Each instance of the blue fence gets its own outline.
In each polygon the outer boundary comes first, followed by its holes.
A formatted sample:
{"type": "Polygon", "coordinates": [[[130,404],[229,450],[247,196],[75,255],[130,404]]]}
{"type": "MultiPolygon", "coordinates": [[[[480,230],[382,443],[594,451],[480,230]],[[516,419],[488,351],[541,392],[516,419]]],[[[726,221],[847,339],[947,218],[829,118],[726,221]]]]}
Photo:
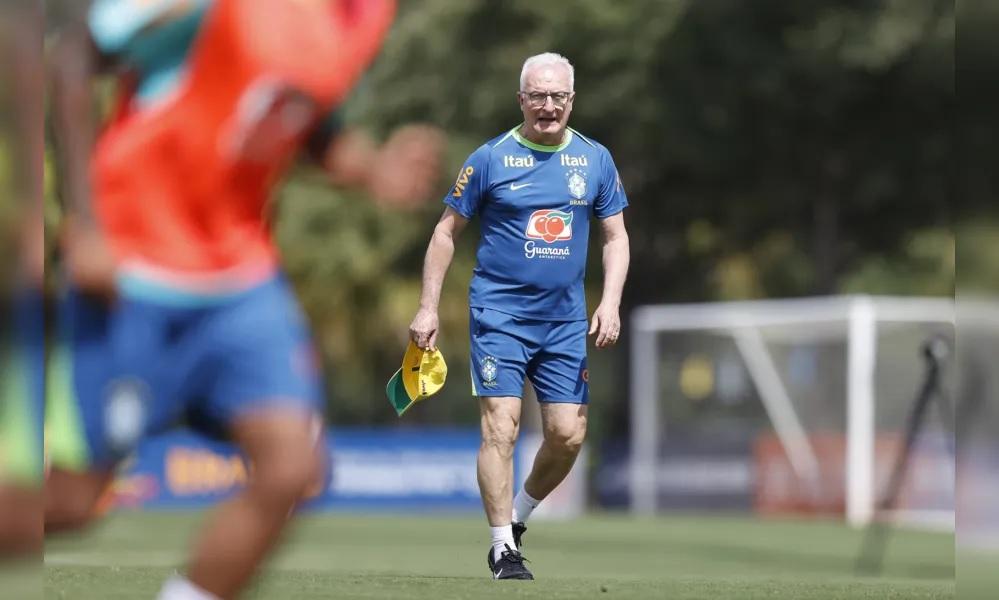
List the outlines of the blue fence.
{"type": "MultiPolygon", "coordinates": [[[[310,492],[305,509],[322,509],[481,510],[475,467],[480,433],[475,429],[445,429],[431,428],[409,429],[340,428],[331,430],[328,441],[329,459],[326,480],[310,492]]],[[[246,483],[248,466],[232,445],[203,437],[187,431],[175,431],[147,439],[122,469],[113,490],[115,504],[122,507],[175,509],[204,507],[225,499],[246,483]]]]}

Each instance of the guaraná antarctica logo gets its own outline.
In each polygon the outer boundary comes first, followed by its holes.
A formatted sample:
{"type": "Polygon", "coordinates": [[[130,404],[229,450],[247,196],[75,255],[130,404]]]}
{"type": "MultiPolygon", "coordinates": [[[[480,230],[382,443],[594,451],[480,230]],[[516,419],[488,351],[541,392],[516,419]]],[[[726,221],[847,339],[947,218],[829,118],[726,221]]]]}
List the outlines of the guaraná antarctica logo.
{"type": "Polygon", "coordinates": [[[544,209],[536,211],[530,216],[525,234],[527,238],[542,240],[549,244],[559,241],[566,241],[572,239],[572,226],[573,214],[552,209],[544,209]]]}
{"type": "Polygon", "coordinates": [[[560,211],[552,209],[542,209],[534,212],[529,219],[525,234],[528,239],[524,246],[525,258],[532,259],[536,257],[559,259],[563,260],[570,256],[570,247],[555,247],[544,245],[538,246],[534,240],[541,240],[547,244],[551,244],[557,241],[567,241],[572,239],[572,227],[573,213],[560,211]]]}

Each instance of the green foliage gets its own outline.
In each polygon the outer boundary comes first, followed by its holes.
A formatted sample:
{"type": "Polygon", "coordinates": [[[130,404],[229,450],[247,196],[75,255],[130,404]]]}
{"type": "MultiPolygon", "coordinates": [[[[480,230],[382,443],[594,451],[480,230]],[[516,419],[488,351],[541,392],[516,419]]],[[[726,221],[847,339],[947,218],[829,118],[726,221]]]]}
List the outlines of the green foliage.
{"type": "MultiPolygon", "coordinates": [[[[632,201],[627,216],[632,246],[632,268],[621,313],[640,303],[784,296],[851,291],[947,294],[953,287],[953,240],[947,232],[947,163],[951,140],[948,114],[953,102],[953,4],[935,0],[853,0],[849,2],[757,2],[636,0],[625,4],[590,0],[568,2],[415,0],[405,3],[382,55],[348,106],[348,119],[384,134],[404,122],[427,121],[446,129],[450,143],[440,193],[475,146],[520,121],[516,98],[521,64],[528,55],[553,50],[568,56],[577,70],[573,126],[609,146],[632,201]]],[[[412,215],[380,211],[361,198],[333,194],[314,176],[297,176],[285,191],[279,229],[290,271],[298,283],[331,369],[333,416],[340,421],[395,420],[380,391],[401,357],[409,321],[416,310],[422,255],[441,206],[435,202],[412,215]]],[[[467,289],[477,234],[473,228],[462,237],[443,293],[441,343],[452,370],[446,392],[407,415],[407,421],[474,419],[475,407],[467,388],[467,289]]],[[[595,389],[603,392],[594,409],[625,405],[625,351],[621,348],[592,355],[595,389]]],[[[591,304],[600,300],[600,248],[591,247],[588,288],[591,304]]]]}
{"type": "MultiPolygon", "coordinates": [[[[299,298],[311,319],[316,340],[326,360],[332,418],[337,422],[366,422],[398,419],[383,395],[384,384],[400,365],[408,337],[408,326],[418,306],[423,253],[439,210],[435,203],[414,214],[379,209],[361,196],[331,190],[322,174],[302,172],[283,189],[277,222],[277,234],[289,276],[298,283],[299,298]]],[[[442,333],[439,342],[453,375],[443,394],[407,413],[406,422],[429,420],[448,422],[473,418],[478,409],[462,383],[467,369],[467,341],[467,288],[474,262],[474,226],[461,242],[442,294],[441,309],[442,333]]]]}
{"type": "Polygon", "coordinates": [[[948,231],[937,228],[914,231],[892,255],[874,255],[867,257],[861,265],[843,280],[843,291],[854,293],[877,294],[926,295],[952,296],[955,291],[955,237],[948,231]]]}
{"type": "MultiPolygon", "coordinates": [[[[400,15],[381,56],[346,108],[347,120],[383,135],[404,122],[429,122],[445,129],[449,142],[439,190],[442,196],[463,159],[479,144],[520,121],[516,98],[521,63],[530,54],[557,50],[576,65],[576,100],[571,124],[611,149],[632,203],[627,215],[632,247],[632,266],[621,315],[637,304],[842,292],[945,294],[953,288],[954,240],[946,229],[953,75],[953,4],[937,0],[868,0],[796,2],[732,2],[721,0],[566,1],[412,0],[400,4],[400,15]]],[[[402,357],[409,322],[417,307],[423,252],[442,206],[436,201],[407,214],[379,209],[363,197],[333,190],[319,173],[304,168],[294,173],[280,195],[275,226],[288,268],[311,319],[328,370],[332,417],[338,422],[397,421],[381,390],[402,357]]],[[[409,412],[404,422],[472,422],[478,412],[467,385],[467,291],[477,237],[475,224],[461,237],[442,297],[440,344],[450,364],[451,379],[443,394],[409,412]]],[[[594,419],[594,423],[623,424],[627,373],[624,347],[591,355],[595,412],[611,410],[612,419],[594,419]]],[[[587,294],[592,306],[600,299],[600,247],[593,242],[587,294]]],[[[73,3],[55,3],[62,21],[73,3]]],[[[47,185],[50,209],[55,206],[53,186],[47,185]]]]}

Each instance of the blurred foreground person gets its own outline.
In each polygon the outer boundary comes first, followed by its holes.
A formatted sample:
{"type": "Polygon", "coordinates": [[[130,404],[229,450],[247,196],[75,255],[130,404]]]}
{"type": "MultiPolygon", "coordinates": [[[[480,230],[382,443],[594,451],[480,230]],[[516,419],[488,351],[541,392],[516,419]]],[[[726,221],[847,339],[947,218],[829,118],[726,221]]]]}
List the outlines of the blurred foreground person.
{"type": "Polygon", "coordinates": [[[50,396],[49,443],[52,467],[46,486],[46,531],[73,529],[88,523],[115,467],[145,436],[185,418],[203,431],[224,435],[240,446],[251,467],[247,488],[220,508],[201,530],[185,576],[168,580],[159,597],[169,600],[237,597],[272,548],[298,501],[325,474],[320,373],[304,317],[282,272],[267,220],[269,195],[288,165],[303,150],[330,171],[335,182],[367,187],[375,197],[395,205],[426,194],[436,177],[439,136],[429,129],[407,129],[380,150],[356,135],[341,135],[333,113],[377,52],[395,14],[393,0],[97,0],[90,9],[87,28],[66,31],[55,58],[55,100],[68,208],[63,244],[70,289],[63,301],[60,328],[67,351],[57,356],[50,396]],[[118,72],[118,99],[112,116],[95,141],[86,123],[92,111],[91,76],[100,68],[118,72]],[[380,166],[385,177],[369,177],[380,166]]]}
{"type": "Polygon", "coordinates": [[[0,558],[40,558],[42,547],[44,370],[44,320],[42,298],[42,262],[39,256],[42,251],[42,227],[40,211],[28,209],[19,218],[21,230],[10,235],[20,242],[20,247],[13,250],[18,260],[10,282],[5,282],[0,309],[3,318],[0,335],[0,558]]]}
{"type": "MultiPolygon", "coordinates": [[[[0,89],[4,95],[0,100],[0,154],[4,173],[0,175],[0,252],[6,259],[0,262],[0,558],[27,560],[39,565],[42,550],[44,367],[44,318],[42,298],[44,271],[44,235],[42,215],[43,140],[42,131],[43,64],[41,55],[42,17],[39,7],[28,4],[12,3],[0,9],[0,89]]],[[[14,591],[6,572],[0,572],[0,588],[13,597],[24,597],[29,590],[14,591]]]]}
{"type": "Polygon", "coordinates": [[[599,220],[603,234],[604,287],[602,301],[594,312],[589,332],[595,335],[598,349],[615,344],[620,331],[619,305],[629,262],[629,244],[622,214],[628,202],[608,149],[566,126],[575,97],[572,65],[562,56],[548,53],[528,58],[522,69],[518,98],[525,122],[484,144],[468,158],[445,201],[447,206],[433,234],[425,258],[420,308],[410,327],[410,336],[420,348],[434,347],[439,330],[438,307],[443,280],[454,253],[454,237],[478,214],[482,231],[469,297],[473,396],[479,397],[482,439],[478,457],[478,482],[493,541],[486,560],[495,579],[533,579],[519,550],[530,512],[567,476],[581,447],[587,424],[588,376],[586,355],[587,315],[583,285],[591,215],[599,220]],[[523,489],[513,498],[513,452],[519,429],[524,378],[531,381],[540,402],[544,440],[523,489]]]}

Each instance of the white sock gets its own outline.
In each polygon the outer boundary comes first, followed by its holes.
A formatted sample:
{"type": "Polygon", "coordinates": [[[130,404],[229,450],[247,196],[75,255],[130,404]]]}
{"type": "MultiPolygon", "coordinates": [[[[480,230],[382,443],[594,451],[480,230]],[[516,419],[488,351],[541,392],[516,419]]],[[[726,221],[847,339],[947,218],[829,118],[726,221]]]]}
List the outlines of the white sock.
{"type": "Polygon", "coordinates": [[[540,501],[534,498],[527,493],[525,489],[521,489],[516,495],[513,502],[513,521],[526,523],[534,509],[539,505],[540,501]]]}
{"type": "Polygon", "coordinates": [[[499,560],[503,551],[507,551],[507,546],[512,550],[516,550],[512,530],[512,524],[498,527],[490,527],[491,532],[494,560],[499,560]]]}
{"type": "Polygon", "coordinates": [[[200,588],[184,577],[178,575],[174,575],[165,582],[156,600],[220,600],[216,596],[200,588]]]}

